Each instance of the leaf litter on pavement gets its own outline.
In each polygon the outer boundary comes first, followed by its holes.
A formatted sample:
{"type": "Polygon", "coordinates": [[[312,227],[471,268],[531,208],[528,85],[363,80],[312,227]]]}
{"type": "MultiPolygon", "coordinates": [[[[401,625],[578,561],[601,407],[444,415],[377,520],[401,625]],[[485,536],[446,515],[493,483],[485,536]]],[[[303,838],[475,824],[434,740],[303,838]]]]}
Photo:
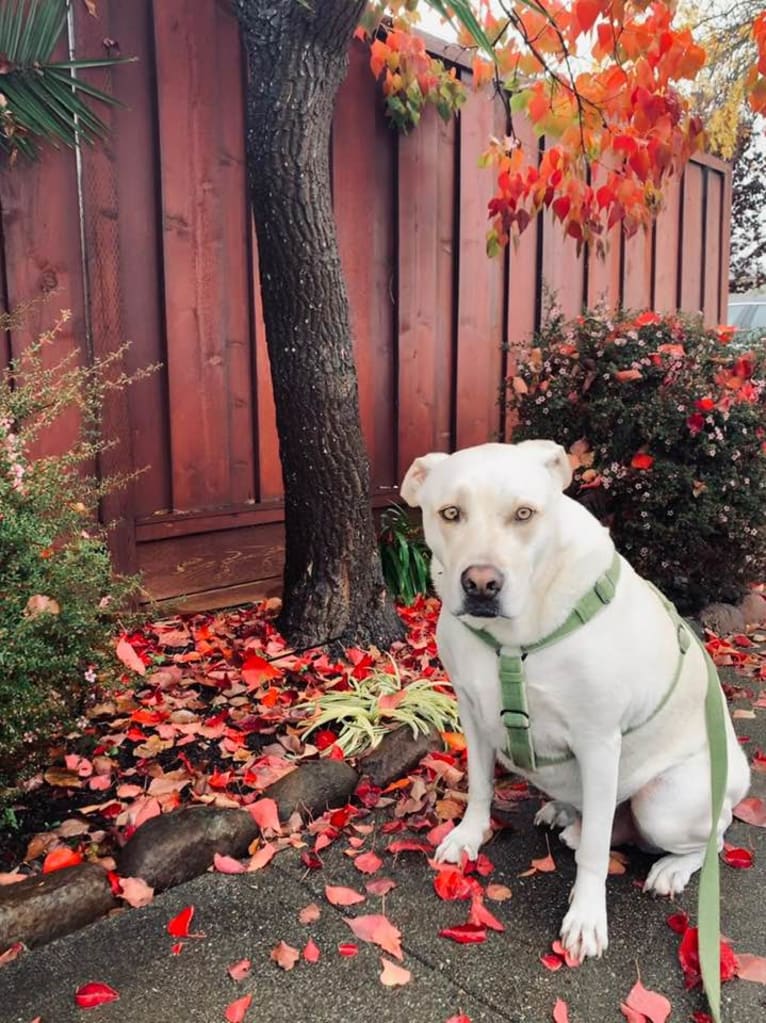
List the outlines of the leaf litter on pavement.
{"type": "MultiPolygon", "coordinates": [[[[81,731],[62,740],[48,768],[31,782],[29,801],[44,797],[59,808],[60,826],[30,835],[18,862],[1,864],[0,883],[11,883],[39,869],[51,871],[89,858],[109,870],[113,889],[126,905],[140,907],[152,899],[152,890],[142,880],[114,875],[114,853],[145,821],[188,804],[246,808],[262,832],[243,861],[217,853],[213,869],[229,875],[264,869],[283,849],[297,848],[307,870],[323,870],[322,851],[341,840],[360,875],[360,890],[327,883],[324,896],[335,908],[354,907],[355,916],[344,918],[356,941],[344,941],[324,954],[357,957],[360,942],[373,944],[401,963],[404,957],[401,932],[385,911],[385,896],[396,887],[395,879],[375,875],[396,865],[401,857],[424,855],[434,870],[433,887],[440,900],[469,903],[464,921],[435,928],[444,939],[463,944],[482,944],[505,926],[487,907],[485,899],[501,903],[513,896],[510,887],[490,880],[495,864],[482,852],[476,862],[450,866],[432,859],[437,846],[462,814],[467,797],[465,743],[459,732],[443,733],[444,750],[428,753],[414,771],[381,790],[363,778],[349,804],[322,815],[304,827],[297,815],[285,823],[265,790],[308,758],[344,758],[330,726],[301,740],[304,713],[295,709],[328,689],[340,692],[386,661],[375,651],[348,650],[342,659],[320,650],[290,652],[274,627],[275,602],[218,614],[181,616],[154,623],[121,638],[115,652],[126,668],[122,687],[103,693],[88,709],[81,731]],[[366,909],[369,899],[380,899],[380,913],[366,909]],[[383,823],[371,813],[384,810],[383,823]]],[[[423,599],[400,611],[409,633],[393,650],[395,668],[406,681],[425,677],[451,693],[437,657],[434,631],[439,603],[423,599]]],[[[750,701],[752,713],[738,708],[744,721],[766,708],[761,682],[766,681],[766,657],[745,637],[722,638],[707,634],[707,649],[718,664],[735,667],[743,683],[724,685],[728,699],[750,701]]],[[[284,971],[309,967],[321,957],[321,935],[308,933],[297,948],[281,939],[269,955],[284,971]]],[[[663,1019],[667,998],[642,987],[640,979],[620,1007],[633,1020],[663,1019]]],[[[493,828],[535,794],[521,778],[498,779],[493,828]]],[[[680,939],[679,960],[688,984],[695,982],[696,931],[678,913],[680,939]]],[[[757,955],[726,958],[725,975],[764,983],[765,961],[757,955]]],[[[759,828],[765,824],[763,801],[749,796],[734,811],[739,819],[759,828]]],[[[380,983],[393,988],[411,982],[411,971],[383,957],[380,983]]],[[[580,965],[556,940],[539,961],[550,970],[580,965]]],[[[190,930],[195,907],[187,907],[166,925],[169,933],[179,939],[201,937],[190,930]]],[[[727,845],[721,858],[739,870],[752,864],[752,851],[727,845]]],[[[549,848],[520,877],[556,872],[557,866],[549,848]]],[[[222,1010],[227,1019],[244,1019],[252,996],[244,995],[222,1010]]],[[[310,928],[320,920],[321,908],[313,903],[300,912],[299,923],[310,928]]],[[[624,853],[613,850],[609,873],[625,873],[631,863],[624,853]]],[[[228,967],[234,981],[248,977],[253,963],[245,958],[228,967]]],[[[552,1011],[555,1021],[568,1021],[569,1006],[559,998],[552,1011]]],[[[766,752],[754,750],[752,770],[766,773],[766,752]]],[[[111,997],[100,982],[87,998],[111,997]]],[[[0,949],[0,964],[19,953],[0,949]]],[[[180,954],[186,941],[178,940],[171,950],[180,954]]]]}

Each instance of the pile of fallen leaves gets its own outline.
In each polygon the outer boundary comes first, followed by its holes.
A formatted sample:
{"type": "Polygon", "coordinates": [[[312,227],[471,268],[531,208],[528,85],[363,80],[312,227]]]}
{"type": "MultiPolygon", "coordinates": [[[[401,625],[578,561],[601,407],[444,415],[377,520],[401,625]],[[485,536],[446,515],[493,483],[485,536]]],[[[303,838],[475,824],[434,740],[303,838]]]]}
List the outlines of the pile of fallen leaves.
{"type": "MultiPolygon", "coordinates": [[[[64,739],[55,761],[30,786],[29,802],[39,799],[60,818],[56,825],[33,835],[0,883],[11,883],[37,870],[51,871],[89,858],[109,869],[115,895],[131,906],[146,905],[154,893],[142,880],[114,875],[113,854],[145,820],[191,802],[248,809],[261,831],[243,860],[217,854],[212,868],[227,875],[260,871],[282,850],[295,849],[307,871],[322,870],[324,850],[338,842],[360,875],[357,887],[326,883],[323,895],[330,906],[348,908],[349,940],[327,949],[314,925],[323,911],[315,902],[302,909],[298,921],[308,929],[302,948],[280,941],[270,954],[275,966],[288,971],[303,963],[308,969],[323,956],[355,957],[361,942],[375,944],[381,953],[380,983],[392,987],[407,984],[413,976],[403,963],[400,929],[385,914],[385,897],[398,883],[387,875],[403,853],[424,856],[433,870],[433,890],[438,899],[466,904],[465,920],[439,929],[442,939],[460,944],[482,944],[506,928],[490,907],[511,898],[511,889],[490,879],[496,867],[486,853],[458,866],[436,863],[434,850],[464,812],[467,785],[464,742],[460,734],[444,733],[445,750],[428,753],[414,771],[380,790],[363,777],[350,804],[327,812],[305,826],[297,815],[280,822],[277,805],[263,790],[309,757],[343,758],[336,732],[325,728],[302,739],[304,723],[295,708],[328,689],[344,690],[384,663],[378,651],[349,650],[337,660],[318,650],[290,652],[273,626],[274,602],[224,613],[181,617],[152,624],[120,639],[116,652],[126,666],[125,687],[92,704],[80,730],[64,739]]],[[[765,633],[728,637],[706,636],[708,650],[719,665],[736,668],[741,682],[724,686],[736,719],[753,719],[766,703],[760,683],[766,679],[765,633]]],[[[427,678],[450,691],[437,658],[434,634],[438,605],[433,599],[400,610],[408,630],[407,639],[391,651],[403,679],[427,678]]],[[[665,1023],[672,1009],[667,997],[644,987],[639,978],[619,1007],[629,1023],[665,1023]]],[[[680,937],[678,956],[688,987],[699,984],[697,930],[678,912],[667,923],[680,937]]],[[[722,980],[741,978],[766,984],[766,958],[734,952],[722,941],[722,980]]],[[[493,807],[493,830],[524,801],[537,796],[522,779],[511,777],[498,780],[493,807]]],[[[167,924],[173,954],[181,954],[186,943],[203,935],[193,927],[194,906],[187,907],[167,924]]],[[[74,993],[78,1006],[93,1006],[120,996],[110,985],[93,981],[74,993]]],[[[580,965],[556,940],[538,959],[549,972],[580,965]]],[[[738,818],[760,828],[766,826],[766,810],[760,798],[748,797],[734,810],[738,818]]],[[[722,855],[728,866],[745,870],[753,865],[752,850],[726,846],[722,855]]],[[[224,1009],[230,1023],[244,1020],[252,999],[248,993],[224,1009]]],[[[551,852],[533,861],[521,876],[558,869],[551,852]]],[[[228,967],[236,983],[247,977],[253,964],[245,958],[228,967]]],[[[613,850],[609,873],[624,874],[629,860],[624,853],[613,850]]],[[[568,1006],[559,998],[551,1009],[554,1023],[568,1023],[568,1006]]],[[[766,754],[756,749],[750,759],[754,772],[766,772],[766,754]]],[[[23,951],[13,947],[0,956],[0,965],[23,951]]],[[[460,1014],[447,1023],[471,1023],[460,1014]]],[[[697,1012],[694,1023],[704,1023],[709,1017],[697,1012]]]]}

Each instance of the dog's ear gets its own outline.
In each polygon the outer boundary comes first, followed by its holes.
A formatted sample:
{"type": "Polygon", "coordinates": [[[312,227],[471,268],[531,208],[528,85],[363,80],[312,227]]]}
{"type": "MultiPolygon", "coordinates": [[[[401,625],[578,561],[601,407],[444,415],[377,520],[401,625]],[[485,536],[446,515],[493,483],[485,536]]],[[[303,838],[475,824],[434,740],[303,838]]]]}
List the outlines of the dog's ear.
{"type": "Polygon", "coordinates": [[[551,440],[536,440],[522,441],[517,446],[533,454],[550,472],[559,485],[562,491],[567,489],[572,479],[572,470],[568,455],[562,446],[551,440]]]}
{"type": "Polygon", "coordinates": [[[434,466],[449,456],[443,452],[433,452],[415,459],[408,470],[400,486],[400,496],[412,507],[420,507],[419,495],[423,483],[434,466]]]}

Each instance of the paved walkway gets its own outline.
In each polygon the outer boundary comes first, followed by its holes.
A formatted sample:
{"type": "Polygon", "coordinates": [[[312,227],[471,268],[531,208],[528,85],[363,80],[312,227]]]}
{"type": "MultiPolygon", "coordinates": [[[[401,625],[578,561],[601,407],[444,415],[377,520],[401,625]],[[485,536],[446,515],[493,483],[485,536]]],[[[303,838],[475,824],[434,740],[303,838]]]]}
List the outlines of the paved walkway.
{"type": "MultiPolygon", "coordinates": [[[[365,905],[347,910],[332,908],[322,894],[327,882],[363,889],[364,879],[344,854],[342,841],[325,853],[325,869],[307,873],[293,851],[279,855],[262,873],[231,876],[210,873],[161,896],[145,909],[123,911],[0,968],[0,1019],[5,1023],[66,1023],[90,1019],[114,1023],[221,1023],[227,1004],[247,992],[254,995],[245,1023],[442,1023],[462,1011],[475,1023],[546,1023],[557,997],[568,1002],[571,1023],[622,1023],[619,1005],[635,983],[637,963],[645,986],[665,994],[673,1004],[672,1020],[685,1021],[705,1004],[699,992],[685,992],[676,954],[679,938],[664,922],[678,907],[695,912],[696,884],[673,905],[644,895],[637,886],[651,860],[631,850],[627,874],[609,878],[610,947],[603,960],[551,973],[538,961],[558,932],[574,870],[572,854],[551,838],[558,871],[520,879],[532,858],[546,855],[545,835],[530,823],[536,800],[520,805],[517,826],[502,833],[487,850],[496,868],[491,880],[511,886],[513,897],[504,903],[487,903],[507,928],[504,934],[490,932],[485,944],[459,946],[437,935],[442,927],[466,920],[466,903],[440,901],[431,886],[432,874],[421,853],[403,853],[396,862],[383,851],[389,837],[380,835],[375,846],[386,862],[375,877],[393,877],[398,886],[385,897],[384,912],[401,931],[405,964],[414,977],[406,987],[388,989],[379,982],[380,951],[361,942],[355,958],[340,957],[337,944],[355,940],[342,917],[382,911],[380,898],[370,897],[365,905]],[[316,966],[301,961],[288,973],[276,967],[268,953],[281,940],[301,949],[311,935],[322,952],[316,966]],[[74,1006],[74,990],[89,979],[107,982],[120,992],[120,1000],[87,1012],[74,1006]],[[173,955],[166,923],[187,904],[196,907],[192,930],[204,931],[205,938],[187,940],[180,955],[173,955]],[[252,975],[237,985],[227,976],[226,966],[245,957],[253,961],[252,975]],[[311,926],[298,923],[298,911],[314,900],[322,907],[321,918],[311,926]]],[[[737,871],[722,865],[723,928],[737,951],[766,955],[763,898],[766,833],[751,826],[735,822],[728,841],[755,849],[756,867],[737,871]]],[[[753,1023],[766,1017],[766,986],[740,981],[724,985],[724,1019],[729,1023],[753,1023]]],[[[766,715],[759,710],[757,719],[737,722],[752,737],[747,749],[766,748],[766,715]]],[[[756,775],[753,793],[766,797],[766,775],[756,775]]]]}

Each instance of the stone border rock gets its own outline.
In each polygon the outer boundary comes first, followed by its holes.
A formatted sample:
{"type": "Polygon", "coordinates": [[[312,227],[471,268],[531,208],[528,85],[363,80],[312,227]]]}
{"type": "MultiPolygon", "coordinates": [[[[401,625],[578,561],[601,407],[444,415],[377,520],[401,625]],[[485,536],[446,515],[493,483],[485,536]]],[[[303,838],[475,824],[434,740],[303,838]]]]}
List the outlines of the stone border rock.
{"type": "Polygon", "coordinates": [[[766,598],[758,592],[751,592],[745,596],[739,605],[720,603],[712,603],[699,612],[697,618],[704,627],[720,635],[743,633],[748,626],[760,626],[766,624],[766,598]]]}
{"type": "MultiPolygon", "coordinates": [[[[147,820],[131,837],[117,856],[117,873],[123,877],[140,877],[158,892],[188,881],[209,869],[216,853],[242,858],[260,830],[247,810],[202,806],[189,806],[147,820]]],[[[35,876],[13,885],[0,887],[0,952],[19,941],[28,947],[39,946],[91,923],[118,905],[105,870],[96,864],[85,864],[35,876]]],[[[389,733],[375,750],[358,760],[358,771],[345,762],[327,759],[307,761],[265,790],[262,795],[276,801],[281,821],[298,811],[304,819],[322,814],[325,810],[345,805],[352,796],[362,773],[375,785],[381,788],[410,771],[427,752],[440,747],[441,741],[436,731],[414,738],[409,727],[400,727],[389,733]]]]}

